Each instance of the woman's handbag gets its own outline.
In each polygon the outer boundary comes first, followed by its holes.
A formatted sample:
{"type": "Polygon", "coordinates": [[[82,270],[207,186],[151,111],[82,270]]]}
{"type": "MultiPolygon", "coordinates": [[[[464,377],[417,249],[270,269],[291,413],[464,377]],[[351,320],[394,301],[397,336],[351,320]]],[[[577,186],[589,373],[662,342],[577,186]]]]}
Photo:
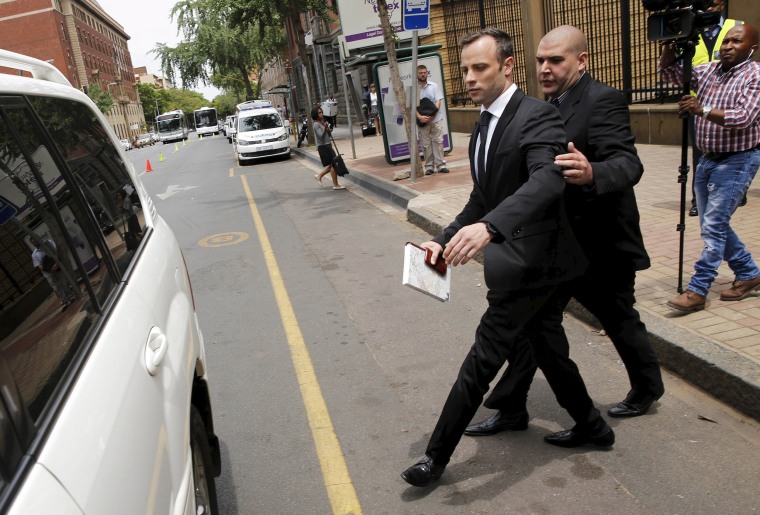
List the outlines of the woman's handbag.
{"type": "Polygon", "coordinates": [[[349,172],[334,140],[330,134],[331,140],[334,146],[336,151],[336,155],[333,159],[332,165],[336,172],[338,176],[342,177],[350,173],[349,172]]]}

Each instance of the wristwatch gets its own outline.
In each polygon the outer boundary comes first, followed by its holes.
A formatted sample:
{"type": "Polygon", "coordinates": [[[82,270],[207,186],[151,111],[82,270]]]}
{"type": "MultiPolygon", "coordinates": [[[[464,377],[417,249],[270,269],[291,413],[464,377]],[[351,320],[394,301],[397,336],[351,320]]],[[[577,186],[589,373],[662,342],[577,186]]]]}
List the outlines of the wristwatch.
{"type": "Polygon", "coordinates": [[[704,105],[702,108],[702,111],[701,116],[705,119],[707,119],[712,109],[712,107],[708,105],[704,105]]]}
{"type": "Polygon", "coordinates": [[[495,226],[489,222],[485,222],[485,226],[488,233],[493,237],[495,237],[499,235],[499,233],[495,226]]]}

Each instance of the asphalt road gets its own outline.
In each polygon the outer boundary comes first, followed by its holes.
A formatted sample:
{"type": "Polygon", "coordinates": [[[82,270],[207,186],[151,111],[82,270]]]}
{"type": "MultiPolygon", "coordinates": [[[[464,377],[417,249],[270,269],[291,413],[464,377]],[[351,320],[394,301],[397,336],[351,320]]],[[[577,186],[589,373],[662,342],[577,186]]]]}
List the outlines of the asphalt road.
{"type": "MultiPolygon", "coordinates": [[[[485,306],[481,267],[476,262],[454,270],[451,302],[442,303],[400,285],[404,242],[426,240],[427,236],[405,221],[405,214],[375,201],[358,190],[335,191],[317,186],[312,165],[298,159],[267,161],[239,168],[224,137],[198,139],[194,136],[184,145],[161,145],[128,152],[139,171],[149,158],[154,171],[141,176],[159,212],[175,230],[191,272],[198,315],[205,336],[217,434],[222,442],[223,472],[217,480],[221,514],[404,513],[752,513],[760,510],[760,426],[671,375],[665,375],[667,393],[648,415],[630,420],[609,420],[618,437],[612,451],[556,449],[542,442],[543,435],[572,425],[540,375],[535,379],[529,402],[531,421],[528,431],[485,438],[464,438],[437,487],[416,490],[402,481],[398,474],[420,457],[485,306]]],[[[600,409],[604,411],[626,396],[626,373],[609,340],[570,317],[565,323],[574,356],[600,409]]]]}

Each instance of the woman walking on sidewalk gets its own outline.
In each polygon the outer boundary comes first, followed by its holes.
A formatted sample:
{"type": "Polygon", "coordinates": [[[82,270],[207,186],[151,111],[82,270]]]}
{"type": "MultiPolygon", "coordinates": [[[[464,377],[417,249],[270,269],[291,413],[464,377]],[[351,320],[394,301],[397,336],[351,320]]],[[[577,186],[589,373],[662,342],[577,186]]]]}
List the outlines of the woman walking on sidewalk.
{"type": "Polygon", "coordinates": [[[322,178],[329,173],[333,183],[333,190],[342,190],[346,188],[338,183],[336,171],[333,166],[333,161],[336,155],[331,145],[331,130],[324,117],[322,108],[318,107],[313,107],[311,113],[311,117],[314,121],[313,125],[318,152],[321,163],[325,168],[320,172],[314,176],[318,183],[322,186],[322,178]]]}

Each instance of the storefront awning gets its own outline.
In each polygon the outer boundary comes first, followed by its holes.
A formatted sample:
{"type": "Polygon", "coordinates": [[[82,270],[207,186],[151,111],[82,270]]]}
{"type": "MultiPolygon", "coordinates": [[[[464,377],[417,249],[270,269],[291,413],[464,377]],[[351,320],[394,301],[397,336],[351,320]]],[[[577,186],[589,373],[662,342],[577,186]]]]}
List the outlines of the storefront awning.
{"type": "MultiPolygon", "coordinates": [[[[387,61],[387,51],[377,51],[355,56],[346,61],[344,65],[347,69],[363,65],[387,61]]],[[[424,45],[418,47],[418,54],[431,53],[441,48],[442,44],[435,44],[433,45],[424,45]]],[[[412,55],[412,47],[405,47],[403,48],[397,48],[396,51],[397,58],[408,57],[412,55]]]]}
{"type": "Polygon", "coordinates": [[[279,85],[265,92],[263,92],[263,95],[276,95],[274,94],[286,95],[290,93],[291,89],[289,86],[285,85],[279,85]]]}

